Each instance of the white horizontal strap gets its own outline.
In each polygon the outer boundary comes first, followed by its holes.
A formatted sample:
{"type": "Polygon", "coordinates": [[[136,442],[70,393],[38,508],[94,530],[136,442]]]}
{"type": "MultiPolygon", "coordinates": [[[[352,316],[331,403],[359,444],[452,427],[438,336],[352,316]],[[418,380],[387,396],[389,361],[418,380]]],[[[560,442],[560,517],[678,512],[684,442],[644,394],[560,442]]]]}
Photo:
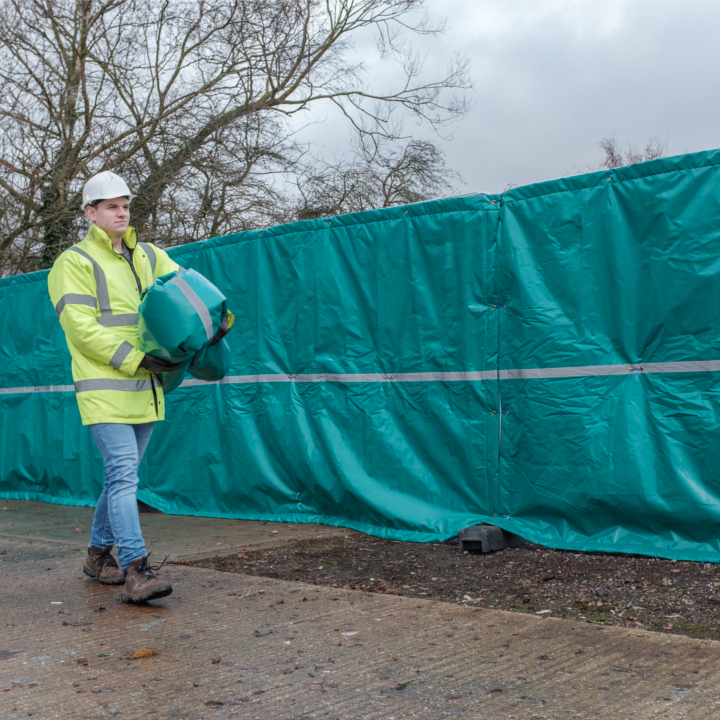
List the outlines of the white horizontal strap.
{"type": "Polygon", "coordinates": [[[380,373],[340,374],[328,373],[321,373],[317,374],[301,374],[288,376],[289,381],[303,383],[333,382],[342,383],[372,383],[383,382],[389,379],[387,375],[380,373]]]}
{"type": "Polygon", "coordinates": [[[548,368],[533,368],[502,370],[499,373],[499,379],[503,380],[526,379],[540,379],[620,375],[625,375],[629,373],[628,368],[636,366],[620,365],[601,365],[599,366],[583,366],[548,368]]]}
{"type": "MultiPolygon", "coordinates": [[[[275,383],[314,383],[323,382],[348,383],[425,382],[477,382],[498,380],[498,374],[494,369],[484,371],[408,373],[324,374],[263,374],[228,376],[219,381],[210,382],[194,379],[184,380],[180,387],[204,386],[211,384],[252,384],[275,383]]],[[[498,373],[500,380],[571,378],[636,374],[650,374],[720,372],[720,360],[705,361],[690,361],[613,365],[583,366],[502,370],[498,373]]],[[[71,385],[0,388],[0,395],[40,392],[69,392],[75,388],[71,385]]],[[[94,387],[91,389],[110,389],[141,390],[150,389],[149,381],[106,381],[131,384],[124,387],[94,387]]],[[[79,381],[84,384],[105,381],[79,381]]]]}
{"type": "MultiPolygon", "coordinates": [[[[451,372],[405,373],[377,373],[343,374],[328,373],[291,375],[279,374],[228,376],[218,381],[214,384],[251,384],[276,382],[285,383],[293,382],[302,383],[318,383],[323,382],[346,383],[422,382],[467,382],[493,380],[497,379],[497,371],[451,372]]],[[[194,379],[189,379],[182,382],[181,387],[189,387],[207,385],[206,381],[194,379]]]]}
{"type": "Polygon", "coordinates": [[[60,392],[69,392],[74,391],[74,385],[51,385],[49,386],[36,386],[7,388],[0,388],[0,395],[21,394],[37,393],[60,392]]]}
{"type": "Polygon", "coordinates": [[[711,372],[720,371],[720,360],[714,360],[710,361],[688,361],[672,362],[650,363],[642,364],[643,372],[650,373],[667,373],[690,372],[711,372]]]}
{"type": "Polygon", "coordinates": [[[396,382],[472,382],[479,381],[496,380],[498,375],[496,370],[488,370],[484,371],[452,372],[430,372],[408,373],[398,373],[386,375],[384,380],[390,380],[396,382]]]}
{"type": "Polygon", "coordinates": [[[189,387],[213,384],[251,384],[281,382],[290,382],[290,376],[278,374],[269,374],[267,375],[256,375],[228,376],[218,381],[206,381],[195,379],[190,379],[184,380],[179,387],[189,387]]]}
{"type": "Polygon", "coordinates": [[[689,361],[611,365],[558,367],[554,368],[532,368],[503,370],[499,372],[499,380],[567,378],[640,374],[714,372],[720,371],[720,359],[710,361],[689,361]]]}

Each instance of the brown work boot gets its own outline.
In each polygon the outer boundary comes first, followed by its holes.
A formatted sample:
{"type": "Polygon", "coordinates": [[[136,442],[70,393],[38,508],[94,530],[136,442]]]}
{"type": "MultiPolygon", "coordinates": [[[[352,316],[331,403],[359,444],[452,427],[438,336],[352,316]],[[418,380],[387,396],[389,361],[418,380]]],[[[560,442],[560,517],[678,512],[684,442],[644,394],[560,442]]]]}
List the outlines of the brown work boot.
{"type": "Polygon", "coordinates": [[[173,590],[171,585],[158,579],[148,562],[148,555],[130,563],[126,571],[125,588],[121,600],[126,603],[140,603],[170,595],[173,590]]]}
{"type": "Polygon", "coordinates": [[[88,547],[88,554],[83,567],[84,574],[92,578],[98,579],[100,583],[111,585],[122,584],[125,580],[125,575],[114,558],[111,554],[112,547],[103,549],[92,546],[88,547]]]}

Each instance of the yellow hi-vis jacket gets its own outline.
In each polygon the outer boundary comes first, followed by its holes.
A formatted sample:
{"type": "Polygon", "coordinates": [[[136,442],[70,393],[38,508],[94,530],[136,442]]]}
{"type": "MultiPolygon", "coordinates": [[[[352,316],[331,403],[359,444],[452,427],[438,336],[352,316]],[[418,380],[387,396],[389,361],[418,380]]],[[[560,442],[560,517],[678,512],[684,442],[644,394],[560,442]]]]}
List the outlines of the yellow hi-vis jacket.
{"type": "Polygon", "coordinates": [[[133,227],[128,228],[123,238],[133,257],[132,267],[124,256],[115,252],[109,235],[92,223],[87,235],[81,242],[65,251],[55,261],[48,279],[50,297],[64,332],[72,358],[72,371],[75,389],[83,424],[110,423],[138,424],[164,419],[163,393],[158,380],[148,370],[138,367],[145,354],[139,348],[138,311],[141,291],[157,277],[178,269],[178,265],[161,249],[151,244],[138,242],[133,227]]]}

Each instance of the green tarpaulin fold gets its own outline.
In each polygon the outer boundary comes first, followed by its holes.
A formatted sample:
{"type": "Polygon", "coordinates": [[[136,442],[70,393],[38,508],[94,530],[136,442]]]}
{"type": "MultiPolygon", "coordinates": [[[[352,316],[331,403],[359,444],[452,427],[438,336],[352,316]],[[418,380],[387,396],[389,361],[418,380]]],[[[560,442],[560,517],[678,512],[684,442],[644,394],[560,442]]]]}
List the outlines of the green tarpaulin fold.
{"type": "MultiPolygon", "coordinates": [[[[224,293],[237,321],[227,338],[234,356],[229,374],[220,384],[189,380],[167,398],[167,421],[158,425],[141,470],[140,499],[169,513],[327,523],[399,539],[437,542],[470,525],[488,521],[551,547],[649,554],[680,559],[720,561],[720,382],[720,151],[711,151],[516,188],[502,195],[470,196],[294,224],[213,239],[172,249],[172,259],[205,275],[224,293]]],[[[1,279],[0,496],[93,505],[103,482],[102,464],[89,432],[81,427],[63,334],[46,293],[46,272],[1,279]]]]}

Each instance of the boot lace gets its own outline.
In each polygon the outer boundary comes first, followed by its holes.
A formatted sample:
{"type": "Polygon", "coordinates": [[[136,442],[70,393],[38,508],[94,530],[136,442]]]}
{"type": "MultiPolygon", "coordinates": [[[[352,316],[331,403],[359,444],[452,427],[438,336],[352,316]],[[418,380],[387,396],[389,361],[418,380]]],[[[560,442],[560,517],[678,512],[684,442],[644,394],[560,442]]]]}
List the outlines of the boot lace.
{"type": "Polygon", "coordinates": [[[139,580],[144,584],[153,579],[157,579],[156,574],[163,567],[169,556],[166,556],[162,562],[156,567],[151,566],[148,560],[151,553],[148,553],[148,555],[144,557],[142,562],[136,569],[135,573],[139,580]]]}
{"type": "Polygon", "coordinates": [[[119,568],[118,564],[114,557],[111,554],[111,548],[106,548],[102,553],[97,556],[96,561],[99,569],[112,568],[119,568]]]}

